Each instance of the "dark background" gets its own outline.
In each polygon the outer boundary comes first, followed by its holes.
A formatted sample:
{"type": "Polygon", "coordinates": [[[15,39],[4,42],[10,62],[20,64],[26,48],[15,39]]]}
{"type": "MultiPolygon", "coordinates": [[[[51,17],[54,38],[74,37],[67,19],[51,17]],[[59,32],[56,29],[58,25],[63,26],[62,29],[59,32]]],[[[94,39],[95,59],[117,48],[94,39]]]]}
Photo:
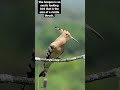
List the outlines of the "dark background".
{"type": "MultiPolygon", "coordinates": [[[[34,32],[35,28],[34,24],[35,24],[34,2],[36,2],[33,0],[1,0],[0,3],[0,74],[8,74],[18,76],[26,76],[26,72],[29,70],[28,66],[32,52],[32,51],[34,47],[34,32]]],[[[6,83],[5,84],[1,83],[0,84],[0,90],[21,90],[21,89],[23,86],[24,85],[6,83]]],[[[34,90],[34,86],[33,85],[31,86],[27,86],[26,85],[25,90],[34,90]]]]}
{"type": "MultiPolygon", "coordinates": [[[[107,71],[111,69],[116,68],[120,66],[120,0],[86,0],[86,11],[85,9],[86,15],[86,23],[90,25],[92,27],[98,32],[105,38],[105,41],[103,41],[98,38],[93,34],[89,32],[86,32],[86,46],[85,50],[86,54],[86,75],[91,75],[89,74],[97,73],[103,71],[107,71]]],[[[119,84],[118,77],[112,77],[114,78],[110,78],[89,83],[86,84],[86,90],[118,90],[120,82],[119,84]]]]}
{"type": "MultiPolygon", "coordinates": [[[[10,0],[6,0],[4,1],[0,1],[0,73],[3,74],[7,74],[24,76],[26,75],[29,59],[31,55],[32,51],[34,47],[34,29],[35,31],[34,22],[35,19],[34,14],[34,2],[36,1],[28,0],[19,0],[21,1],[14,0],[8,1],[10,0]]],[[[86,0],[86,23],[88,24],[101,34],[105,39],[105,41],[102,41],[93,35],[92,33],[86,32],[86,75],[103,71],[106,71],[116,67],[120,66],[120,59],[119,55],[120,47],[119,49],[120,43],[120,35],[119,37],[120,31],[120,17],[119,19],[120,13],[120,1],[118,0],[86,0]]],[[[108,79],[97,81],[90,83],[86,84],[86,90],[102,90],[118,90],[118,78],[113,77],[108,79]]],[[[21,90],[22,86],[23,85],[13,84],[5,84],[1,83],[0,86],[0,90],[21,90]]],[[[26,88],[30,90],[34,90],[34,86],[27,86],[26,88]]]]}

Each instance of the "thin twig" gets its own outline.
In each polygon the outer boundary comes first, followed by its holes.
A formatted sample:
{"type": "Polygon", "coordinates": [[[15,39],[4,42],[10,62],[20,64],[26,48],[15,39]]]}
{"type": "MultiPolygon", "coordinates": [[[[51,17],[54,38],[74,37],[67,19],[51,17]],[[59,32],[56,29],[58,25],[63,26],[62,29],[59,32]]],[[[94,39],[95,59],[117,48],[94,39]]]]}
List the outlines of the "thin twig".
{"type": "Polygon", "coordinates": [[[105,72],[98,72],[100,73],[90,75],[86,77],[86,83],[92,82],[98,80],[100,80],[111,77],[120,76],[120,67],[116,68],[113,69],[105,72]]]}
{"type": "Polygon", "coordinates": [[[44,78],[43,86],[44,90],[46,90],[47,86],[47,78],[44,78]]]}
{"type": "Polygon", "coordinates": [[[74,61],[82,59],[85,59],[85,55],[80,55],[82,56],[77,56],[72,58],[62,59],[49,59],[36,57],[35,58],[36,61],[49,62],[67,62],[74,61]]]}

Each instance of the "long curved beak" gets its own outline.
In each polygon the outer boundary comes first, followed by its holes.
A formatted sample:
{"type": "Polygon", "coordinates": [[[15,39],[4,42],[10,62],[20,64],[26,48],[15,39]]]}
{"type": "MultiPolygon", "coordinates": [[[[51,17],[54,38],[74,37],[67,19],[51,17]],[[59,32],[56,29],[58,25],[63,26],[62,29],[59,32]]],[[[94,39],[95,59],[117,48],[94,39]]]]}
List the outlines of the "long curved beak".
{"type": "Polygon", "coordinates": [[[74,37],[70,36],[70,38],[77,42],[78,43],[79,43],[78,40],[77,41],[74,37]]]}

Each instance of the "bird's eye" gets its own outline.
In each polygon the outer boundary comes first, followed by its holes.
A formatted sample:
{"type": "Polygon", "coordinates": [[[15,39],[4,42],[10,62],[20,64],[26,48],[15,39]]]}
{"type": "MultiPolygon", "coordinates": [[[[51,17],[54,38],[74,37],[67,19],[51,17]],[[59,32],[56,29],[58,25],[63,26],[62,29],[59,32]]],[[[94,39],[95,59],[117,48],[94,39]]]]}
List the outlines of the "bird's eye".
{"type": "Polygon", "coordinates": [[[66,35],[68,35],[67,33],[66,35]]]}

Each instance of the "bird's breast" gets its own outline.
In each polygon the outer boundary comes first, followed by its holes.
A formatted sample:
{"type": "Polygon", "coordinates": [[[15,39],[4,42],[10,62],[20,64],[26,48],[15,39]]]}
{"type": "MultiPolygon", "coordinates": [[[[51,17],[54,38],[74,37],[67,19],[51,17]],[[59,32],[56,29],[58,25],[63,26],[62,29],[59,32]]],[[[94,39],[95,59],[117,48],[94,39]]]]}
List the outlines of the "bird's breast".
{"type": "Polygon", "coordinates": [[[54,48],[54,52],[50,55],[53,57],[50,58],[57,58],[61,55],[64,50],[64,46],[60,47],[58,47],[54,48]]]}

